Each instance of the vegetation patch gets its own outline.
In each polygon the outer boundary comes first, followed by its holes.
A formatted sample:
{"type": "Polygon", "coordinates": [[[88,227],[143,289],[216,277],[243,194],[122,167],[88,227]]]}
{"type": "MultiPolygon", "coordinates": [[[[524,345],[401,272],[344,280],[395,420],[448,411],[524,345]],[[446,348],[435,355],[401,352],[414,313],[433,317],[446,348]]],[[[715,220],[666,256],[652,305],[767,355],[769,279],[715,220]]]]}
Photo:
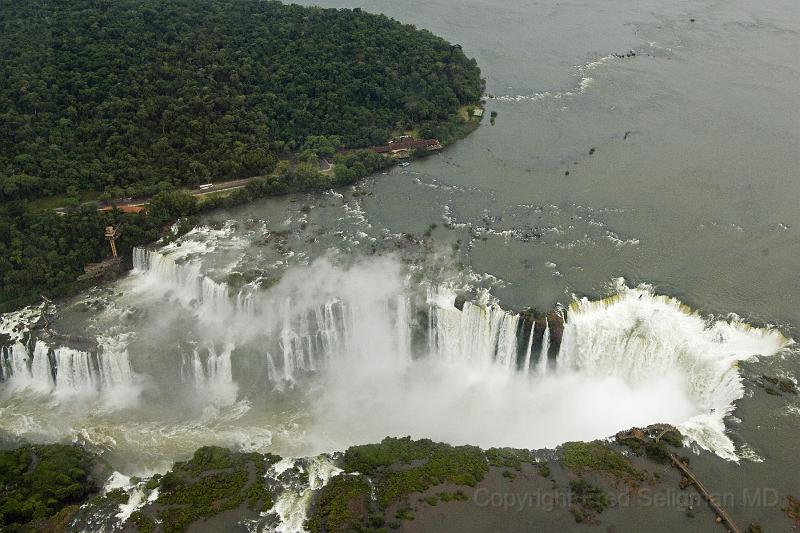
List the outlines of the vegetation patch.
{"type": "Polygon", "coordinates": [[[119,505],[123,504],[127,504],[129,501],[129,496],[126,490],[122,488],[117,488],[107,492],[105,497],[111,501],[119,505]]]}
{"type": "Polygon", "coordinates": [[[472,446],[460,446],[456,447],[426,439],[416,441],[406,438],[386,438],[381,443],[350,447],[345,453],[343,462],[345,471],[361,473],[370,476],[375,484],[378,504],[383,509],[415,492],[421,492],[430,487],[447,482],[457,485],[475,486],[484,476],[488,468],[488,464],[482,450],[472,446]],[[392,467],[399,464],[402,468],[392,467]]]}
{"type": "Polygon", "coordinates": [[[509,470],[505,470],[502,472],[502,476],[512,481],[517,477],[517,474],[509,470]]]}
{"type": "Polygon", "coordinates": [[[149,490],[153,490],[159,487],[161,478],[163,476],[160,474],[156,474],[148,480],[145,484],[145,489],[149,490]]]}
{"type": "Polygon", "coordinates": [[[578,523],[585,523],[593,525],[598,523],[597,516],[603,512],[609,505],[608,496],[603,490],[595,486],[583,479],[579,479],[570,482],[571,500],[571,504],[569,509],[578,523]]]}
{"type": "Polygon", "coordinates": [[[160,491],[156,506],[147,506],[130,519],[138,527],[145,527],[154,522],[153,512],[161,519],[163,532],[168,533],[184,531],[191,522],[246,505],[251,511],[260,512],[271,508],[273,503],[272,496],[264,484],[263,477],[268,466],[279,460],[278,456],[270,455],[235,453],[223,448],[213,447],[204,447],[197,450],[190,461],[176,463],[171,471],[158,479],[160,491]]]}
{"type": "Polygon", "coordinates": [[[401,507],[396,511],[395,516],[399,520],[415,520],[415,514],[410,507],[401,507]]]}
{"type": "Polygon", "coordinates": [[[469,499],[463,491],[459,490],[454,492],[440,492],[436,494],[439,500],[443,502],[458,501],[466,501],[469,499]]]}
{"type": "Polygon", "coordinates": [[[794,382],[788,379],[762,375],[762,381],[758,384],[766,389],[766,393],[774,395],[782,395],[779,393],[798,395],[797,387],[794,382]],[[776,389],[768,385],[765,385],[768,383],[778,388],[776,389]]]}
{"type": "Polygon", "coordinates": [[[519,471],[523,463],[532,464],[537,464],[537,461],[533,454],[530,450],[507,448],[491,448],[485,451],[485,455],[489,465],[499,467],[512,468],[519,471]]]}
{"type": "Polygon", "coordinates": [[[23,526],[14,525],[7,528],[2,529],[2,531],[14,532],[23,531],[26,533],[66,533],[71,531],[70,524],[81,508],[81,505],[76,504],[64,507],[54,515],[47,518],[34,520],[23,526]]]}
{"type": "Polygon", "coordinates": [[[307,523],[308,530],[313,532],[324,531],[334,533],[354,531],[359,529],[367,519],[369,511],[369,502],[370,486],[366,477],[362,475],[350,475],[342,474],[332,478],[321,491],[316,506],[307,523]]]}
{"type": "Polygon", "coordinates": [[[135,525],[139,532],[140,533],[154,533],[156,529],[155,521],[152,518],[141,511],[137,510],[130,515],[129,522],[135,525]]]}
{"type": "Polygon", "coordinates": [[[549,465],[545,462],[544,461],[537,464],[537,470],[539,474],[540,475],[545,478],[549,478],[551,475],[551,471],[549,465]]]}
{"type": "Polygon", "coordinates": [[[634,428],[630,430],[618,433],[615,438],[617,443],[627,447],[634,453],[638,455],[643,455],[659,463],[669,463],[671,451],[668,446],[680,449],[683,445],[683,435],[676,428],[666,425],[658,424],[644,428],[634,428]]]}
{"type": "Polygon", "coordinates": [[[565,443],[562,447],[561,463],[566,468],[578,474],[588,471],[598,472],[619,480],[634,484],[644,481],[648,476],[646,472],[638,469],[624,456],[601,441],[575,442],[565,443]]]}
{"type": "Polygon", "coordinates": [[[283,4],[273,1],[214,2],[210,0],[179,0],[171,2],[124,0],[99,5],[89,0],[38,5],[18,1],[3,6],[4,31],[0,37],[0,49],[15,51],[0,66],[0,97],[9,104],[0,117],[0,201],[63,193],[69,188],[113,191],[115,196],[153,193],[173,185],[268,174],[276,166],[276,154],[307,149],[331,157],[337,149],[384,144],[394,131],[438,132],[453,117],[464,123],[458,113],[460,106],[478,102],[483,91],[479,68],[461,49],[432,34],[359,9],[341,10],[283,4]]]}
{"type": "Polygon", "coordinates": [[[795,530],[800,530],[800,499],[796,498],[792,496],[787,496],[787,506],[782,509],[785,514],[793,523],[795,530]]]}
{"type": "Polygon", "coordinates": [[[0,529],[7,531],[21,530],[23,525],[33,520],[48,518],[70,505],[79,504],[99,489],[91,474],[96,465],[95,457],[81,448],[69,445],[53,444],[51,445],[29,445],[8,451],[0,451],[0,529]]]}
{"type": "Polygon", "coordinates": [[[428,496],[424,498],[425,502],[432,506],[436,506],[439,502],[439,500],[437,496],[428,496]]]}

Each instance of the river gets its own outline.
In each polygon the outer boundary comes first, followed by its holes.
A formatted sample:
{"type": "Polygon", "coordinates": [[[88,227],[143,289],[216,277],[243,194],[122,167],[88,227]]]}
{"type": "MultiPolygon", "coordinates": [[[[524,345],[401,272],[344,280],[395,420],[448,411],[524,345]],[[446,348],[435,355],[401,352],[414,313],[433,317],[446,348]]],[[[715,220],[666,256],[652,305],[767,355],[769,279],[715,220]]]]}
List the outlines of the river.
{"type": "MultiPolygon", "coordinates": [[[[6,356],[5,378],[14,373],[13,359],[26,351],[35,363],[4,383],[0,428],[10,438],[79,441],[103,451],[117,469],[133,475],[162,470],[203,443],[295,455],[329,451],[395,434],[490,446],[546,447],[569,440],[604,437],[635,424],[667,421],[680,425],[700,454],[696,468],[710,485],[734,492],[765,486],[785,496],[799,490],[793,470],[800,412],[796,395],[765,395],[761,375],[795,378],[800,368],[792,338],[800,337],[797,287],[800,279],[800,99],[796,48],[800,34],[800,10],[794,1],[715,1],[509,2],[434,0],[423,2],[321,2],[327,7],[359,7],[417,25],[460,44],[477,60],[487,80],[487,113],[498,112],[495,126],[486,118],[476,132],[439,154],[370,178],[348,190],[264,200],[235,209],[208,214],[196,230],[166,247],[138,251],[132,275],[60,304],[56,329],[99,339],[99,350],[42,342],[6,356]],[[548,353],[549,338],[531,339],[518,313],[529,306],[547,312],[559,304],[568,309],[562,349],[548,353]],[[710,453],[731,463],[723,469],[710,453]]],[[[780,528],[779,503],[734,511],[780,528]]]]}

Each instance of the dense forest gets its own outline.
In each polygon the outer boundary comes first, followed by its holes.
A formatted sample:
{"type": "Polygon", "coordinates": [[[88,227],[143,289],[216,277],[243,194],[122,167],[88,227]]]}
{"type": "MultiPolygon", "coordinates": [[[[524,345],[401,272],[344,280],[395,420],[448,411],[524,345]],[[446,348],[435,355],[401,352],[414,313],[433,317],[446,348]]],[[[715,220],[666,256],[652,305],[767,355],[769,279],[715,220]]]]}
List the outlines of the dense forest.
{"type": "MultiPolygon", "coordinates": [[[[162,191],[151,198],[146,212],[131,214],[118,211],[98,211],[92,203],[70,208],[60,215],[53,210],[32,209],[22,201],[6,202],[0,206],[0,313],[34,302],[42,295],[57,297],[88,286],[92,281],[76,283],[84,265],[108,255],[108,246],[102,236],[106,225],[124,225],[124,232],[116,245],[123,256],[129,257],[132,247],[157,240],[163,233],[164,227],[179,218],[189,221],[198,212],[215,208],[236,206],[258,198],[295,192],[320,190],[352,184],[362,177],[392,164],[390,160],[370,150],[357,150],[335,156],[335,168],[333,174],[325,174],[300,155],[295,166],[281,165],[284,171],[250,181],[246,187],[225,196],[208,196],[201,199],[184,190],[162,191]]],[[[182,223],[183,230],[191,228],[182,223]]]]}
{"type": "Polygon", "coordinates": [[[133,247],[159,238],[166,224],[204,209],[239,204],[258,197],[346,185],[391,163],[385,157],[357,148],[386,142],[391,135],[409,130],[447,142],[467,133],[473,126],[459,116],[460,107],[479,101],[483,85],[475,61],[466,57],[460,48],[424,30],[364,11],[310,8],[270,1],[154,0],[77,0],[73,2],[0,0],[0,299],[0,312],[34,301],[41,295],[54,297],[82,288],[75,281],[86,264],[108,256],[102,228],[123,223],[125,228],[119,247],[125,256],[133,247]],[[147,213],[100,212],[78,200],[88,192],[106,199],[153,194],[147,213]],[[179,189],[209,181],[262,176],[231,195],[200,200],[179,189]],[[60,196],[58,205],[69,208],[60,214],[44,207],[41,197],[60,196]],[[318,155],[335,159],[333,172],[320,173],[318,155]]]}
{"type": "Polygon", "coordinates": [[[80,447],[57,444],[47,445],[27,445],[10,451],[0,450],[0,530],[12,532],[17,531],[51,531],[53,523],[43,520],[68,505],[81,503],[92,493],[98,491],[97,480],[92,480],[92,471],[97,469],[97,459],[80,447]],[[31,524],[30,528],[22,525],[32,520],[39,520],[39,524],[31,524]]]}
{"type": "Polygon", "coordinates": [[[478,101],[481,95],[480,70],[459,48],[428,32],[364,11],[310,8],[270,1],[236,0],[221,2],[210,0],[78,0],[70,2],[0,0],[0,199],[30,198],[64,193],[71,189],[106,191],[113,197],[159,192],[175,186],[270,173],[279,155],[309,147],[350,148],[386,143],[391,133],[418,127],[430,129],[454,116],[460,105],[478,101]]]}

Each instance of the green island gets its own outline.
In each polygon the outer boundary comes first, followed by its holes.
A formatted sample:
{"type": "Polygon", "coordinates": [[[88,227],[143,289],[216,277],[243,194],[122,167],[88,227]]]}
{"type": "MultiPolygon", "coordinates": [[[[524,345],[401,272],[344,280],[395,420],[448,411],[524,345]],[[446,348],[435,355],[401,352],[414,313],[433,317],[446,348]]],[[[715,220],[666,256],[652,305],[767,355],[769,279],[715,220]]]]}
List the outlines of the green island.
{"type": "Polygon", "coordinates": [[[86,264],[104,259],[109,254],[102,237],[105,226],[125,226],[117,247],[127,257],[132,247],[160,238],[167,224],[203,210],[233,206],[261,197],[349,185],[395,161],[382,146],[401,136],[407,140],[406,156],[429,154],[424,138],[441,148],[477,128],[483,85],[479,68],[459,47],[424,30],[357,9],[341,10],[245,0],[221,3],[204,0],[95,2],[91,1],[27,3],[4,0],[0,6],[0,48],[5,52],[0,67],[0,99],[8,104],[0,112],[0,311],[22,306],[42,296],[61,296],[86,286],[76,282],[86,264]],[[243,179],[242,186],[218,194],[194,195],[189,191],[205,183],[243,179]],[[134,198],[149,205],[138,214],[115,209],[134,198]]]}
{"type": "MultiPolygon", "coordinates": [[[[379,443],[351,446],[342,453],[314,458],[285,459],[273,454],[236,452],[215,446],[201,447],[189,459],[175,463],[169,472],[143,479],[131,478],[128,486],[104,490],[102,484],[110,472],[103,459],[75,445],[24,445],[0,454],[0,527],[4,531],[24,533],[59,533],[91,527],[118,527],[118,511],[134,502],[122,525],[123,531],[147,533],[181,533],[199,527],[203,530],[222,530],[242,520],[259,519],[278,524],[280,512],[301,512],[297,504],[305,508],[303,527],[313,533],[354,532],[387,533],[411,524],[423,529],[452,513],[478,517],[488,508],[522,511],[526,495],[543,494],[550,498],[524,508],[531,523],[570,523],[580,526],[599,526],[606,510],[641,505],[646,508],[654,497],[680,493],[688,502],[699,501],[705,488],[691,480],[681,432],[670,426],[659,424],[618,433],[614,440],[566,443],[553,450],[536,450],[458,446],[421,439],[387,437],[379,443]],[[329,464],[329,477],[320,484],[318,461],[329,464]],[[671,469],[665,455],[683,464],[671,469]]],[[[798,524],[798,499],[789,496],[781,510],[789,523],[798,524]]],[[[744,533],[762,532],[758,525],[750,524],[744,533]]]]}
{"type": "Polygon", "coordinates": [[[67,521],[76,511],[80,504],[99,490],[108,471],[98,458],[79,447],[59,444],[45,445],[26,445],[13,450],[0,450],[0,529],[11,532],[24,531],[47,531],[66,530],[67,521]]]}
{"type": "MultiPolygon", "coordinates": [[[[625,455],[631,442],[568,443],[553,451],[457,446],[425,440],[386,437],[381,443],[354,446],[330,459],[339,470],[322,488],[312,489],[305,527],[311,532],[391,531],[437,506],[481,506],[481,491],[493,486],[542,488],[565,491],[572,496],[556,511],[573,518],[576,523],[596,524],[598,516],[611,505],[608,490],[636,492],[642,486],[654,487],[659,481],[659,462],[649,460],[634,462],[625,455]]],[[[113,511],[129,502],[129,494],[138,489],[158,496],[141,503],[127,519],[128,531],[175,533],[185,531],[192,523],[221,524],[210,520],[233,520],[276,512],[275,505],[285,490],[303,491],[310,488],[308,460],[302,459],[289,469],[271,469],[281,458],[273,454],[239,453],[216,447],[200,447],[189,460],[176,463],[170,472],[143,480],[132,479],[133,487],[102,491],[90,473],[99,460],[76,446],[48,445],[22,448],[1,453],[3,506],[0,522],[8,531],[66,531],[81,524],[81,520],[104,508],[113,511]]],[[[679,451],[682,446],[679,432],[673,430],[672,437],[658,442],[670,451],[679,451]]],[[[641,441],[643,445],[654,440],[648,436],[641,441]]]]}

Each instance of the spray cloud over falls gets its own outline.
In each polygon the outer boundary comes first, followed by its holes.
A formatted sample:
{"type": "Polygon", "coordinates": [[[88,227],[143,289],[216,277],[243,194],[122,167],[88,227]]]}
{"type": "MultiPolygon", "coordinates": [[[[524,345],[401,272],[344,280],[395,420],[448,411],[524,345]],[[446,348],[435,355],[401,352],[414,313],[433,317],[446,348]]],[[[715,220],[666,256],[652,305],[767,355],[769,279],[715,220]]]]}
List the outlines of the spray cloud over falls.
{"type": "MultiPolygon", "coordinates": [[[[131,394],[131,384],[145,380],[149,386],[137,390],[142,399],[95,418],[51,421],[75,438],[75,428],[82,427],[81,437],[112,449],[144,450],[151,460],[189,453],[196,445],[211,443],[292,454],[307,454],[344,449],[350,444],[377,441],[387,435],[404,435],[485,446],[548,447],[570,440],[602,438],[624,428],[658,422],[674,423],[698,444],[734,460],[735,447],[725,433],[724,418],[744,390],[735,363],[756,354],[771,355],[789,342],[776,331],[751,328],[737,321],[707,321],[672,299],[656,295],[647,287],[629,288],[620,283],[615,296],[602,301],[575,300],[565,322],[507,312],[489,297],[460,303],[447,283],[433,283],[391,258],[374,258],[343,267],[325,258],[287,271],[279,283],[264,291],[250,285],[236,291],[204,274],[196,261],[177,261],[167,254],[141,249],[135,253],[135,274],[127,280],[130,290],[120,300],[139,309],[135,337],[110,365],[104,352],[88,356],[98,362],[84,365],[93,392],[131,394]]],[[[81,356],[55,356],[37,345],[20,356],[17,345],[3,352],[4,395],[16,387],[33,391],[29,399],[12,407],[32,419],[47,418],[46,410],[36,407],[36,398],[52,402],[70,369],[84,364],[81,356]]],[[[6,423],[2,429],[24,435],[26,431],[6,423]]]]}

